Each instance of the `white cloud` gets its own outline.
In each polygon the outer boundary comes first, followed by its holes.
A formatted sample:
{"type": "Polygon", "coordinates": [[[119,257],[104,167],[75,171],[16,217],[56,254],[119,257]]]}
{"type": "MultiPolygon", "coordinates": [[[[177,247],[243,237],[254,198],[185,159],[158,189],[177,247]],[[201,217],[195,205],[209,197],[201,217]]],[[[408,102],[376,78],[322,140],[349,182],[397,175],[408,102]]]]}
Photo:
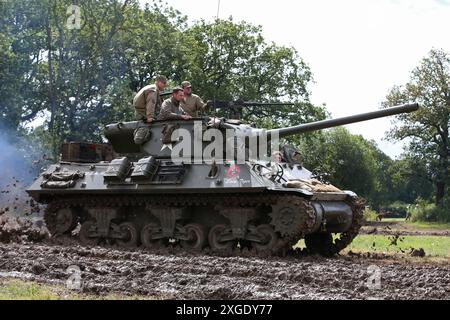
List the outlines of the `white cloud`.
{"type": "MultiPolygon", "coordinates": [[[[324,102],[335,117],[373,110],[379,107],[390,87],[408,82],[410,72],[433,47],[450,50],[450,38],[448,34],[450,27],[450,0],[444,0],[344,0],[338,1],[328,0],[300,1],[286,0],[268,1],[246,0],[220,0],[220,18],[233,16],[235,20],[243,20],[262,26],[266,39],[281,45],[290,45],[296,48],[312,69],[316,83],[311,86],[313,102],[318,103],[324,102]]],[[[354,133],[358,133],[377,142],[382,150],[392,156],[399,155],[402,143],[392,144],[382,140],[384,134],[391,126],[388,118],[347,126],[354,133]]],[[[188,16],[191,21],[200,19],[213,20],[217,12],[217,1],[207,0],[168,0],[169,4],[188,16]]]]}

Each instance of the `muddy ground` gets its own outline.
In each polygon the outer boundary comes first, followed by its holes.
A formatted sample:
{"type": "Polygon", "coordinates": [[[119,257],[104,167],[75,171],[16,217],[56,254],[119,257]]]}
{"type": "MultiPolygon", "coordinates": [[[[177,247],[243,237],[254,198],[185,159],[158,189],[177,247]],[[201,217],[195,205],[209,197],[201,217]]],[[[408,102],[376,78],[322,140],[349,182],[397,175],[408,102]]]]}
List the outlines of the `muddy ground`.
{"type": "Polygon", "coordinates": [[[86,248],[78,246],[73,247],[50,244],[0,244],[0,277],[12,277],[52,284],[65,285],[69,275],[67,271],[68,267],[74,265],[81,269],[82,291],[87,293],[104,294],[116,293],[128,295],[143,295],[154,298],[199,299],[450,299],[450,263],[427,263],[416,260],[370,255],[372,256],[345,255],[334,258],[325,258],[314,256],[292,257],[263,259],[254,257],[230,257],[204,256],[177,253],[169,254],[153,254],[142,250],[126,251],[115,248],[86,248]],[[380,288],[376,288],[377,282],[369,280],[375,277],[379,269],[381,275],[380,288]]]}
{"type": "MultiPolygon", "coordinates": [[[[81,292],[100,295],[117,294],[162,299],[388,299],[450,299],[450,259],[439,263],[431,262],[424,258],[396,257],[377,254],[357,255],[349,253],[333,258],[296,255],[263,259],[255,257],[222,257],[174,252],[150,253],[141,249],[123,250],[116,248],[84,248],[73,242],[48,238],[48,234],[43,224],[41,210],[33,203],[4,191],[0,202],[0,278],[15,278],[65,286],[73,270],[79,268],[82,285],[81,292]],[[22,217],[37,211],[32,217],[22,217]],[[379,273],[380,277],[379,287],[376,279],[379,273]],[[11,211],[18,215],[10,215],[11,211]]],[[[364,226],[362,233],[392,234],[387,225],[380,224],[364,226]]],[[[72,274],[72,285],[76,284],[76,277],[72,274]]]]}

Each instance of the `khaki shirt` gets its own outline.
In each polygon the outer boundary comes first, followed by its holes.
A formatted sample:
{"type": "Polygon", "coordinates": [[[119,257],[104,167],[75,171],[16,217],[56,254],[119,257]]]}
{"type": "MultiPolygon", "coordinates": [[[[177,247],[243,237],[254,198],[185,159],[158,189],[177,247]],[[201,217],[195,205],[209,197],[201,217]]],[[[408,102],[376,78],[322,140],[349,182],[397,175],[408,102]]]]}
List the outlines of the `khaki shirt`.
{"type": "Polygon", "coordinates": [[[185,96],[183,100],[180,103],[183,110],[184,111],[188,114],[193,117],[198,117],[198,112],[201,111],[205,110],[206,106],[206,105],[203,101],[198,95],[192,94],[189,96],[185,96]]]}
{"type": "Polygon", "coordinates": [[[184,110],[180,109],[180,103],[171,97],[171,98],[164,100],[161,107],[161,111],[158,117],[158,120],[177,119],[182,119],[181,115],[183,111],[184,110]]]}
{"type": "Polygon", "coordinates": [[[153,85],[148,85],[142,88],[135,96],[133,100],[133,105],[135,109],[135,115],[138,120],[142,120],[146,118],[155,118],[156,114],[158,113],[161,106],[161,100],[158,89],[155,84],[151,84],[153,85]]]}

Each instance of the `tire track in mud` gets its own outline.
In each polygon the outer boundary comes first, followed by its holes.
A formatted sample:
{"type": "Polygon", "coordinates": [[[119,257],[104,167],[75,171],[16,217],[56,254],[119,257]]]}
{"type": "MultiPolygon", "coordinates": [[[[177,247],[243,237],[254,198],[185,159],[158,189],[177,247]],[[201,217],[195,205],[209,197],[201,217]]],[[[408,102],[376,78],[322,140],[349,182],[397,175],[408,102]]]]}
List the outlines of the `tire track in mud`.
{"type": "Polygon", "coordinates": [[[154,254],[139,249],[126,251],[114,248],[87,248],[83,247],[40,244],[0,244],[0,276],[8,276],[60,285],[65,285],[69,275],[66,271],[69,266],[75,265],[80,268],[84,292],[99,294],[118,293],[128,295],[144,295],[157,298],[196,299],[398,299],[450,299],[450,264],[414,264],[404,261],[367,259],[348,256],[342,256],[329,259],[313,256],[298,258],[294,257],[261,259],[253,257],[222,257],[179,253],[171,254],[154,254]],[[369,277],[368,269],[369,265],[377,265],[381,272],[381,290],[369,290],[366,285],[369,277]]]}

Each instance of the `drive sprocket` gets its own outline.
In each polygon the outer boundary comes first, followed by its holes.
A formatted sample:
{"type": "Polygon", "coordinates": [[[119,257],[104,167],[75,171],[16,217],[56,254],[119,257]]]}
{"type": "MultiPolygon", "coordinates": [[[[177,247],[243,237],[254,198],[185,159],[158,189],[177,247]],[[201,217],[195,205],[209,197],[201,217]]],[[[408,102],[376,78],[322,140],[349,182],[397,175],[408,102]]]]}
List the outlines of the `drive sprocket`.
{"type": "Polygon", "coordinates": [[[282,196],[276,204],[272,205],[272,212],[268,215],[272,218],[270,224],[274,227],[275,231],[279,232],[281,236],[291,244],[295,244],[299,240],[304,237],[307,233],[311,231],[315,223],[316,217],[315,212],[310,202],[306,199],[296,196],[282,196]]]}

